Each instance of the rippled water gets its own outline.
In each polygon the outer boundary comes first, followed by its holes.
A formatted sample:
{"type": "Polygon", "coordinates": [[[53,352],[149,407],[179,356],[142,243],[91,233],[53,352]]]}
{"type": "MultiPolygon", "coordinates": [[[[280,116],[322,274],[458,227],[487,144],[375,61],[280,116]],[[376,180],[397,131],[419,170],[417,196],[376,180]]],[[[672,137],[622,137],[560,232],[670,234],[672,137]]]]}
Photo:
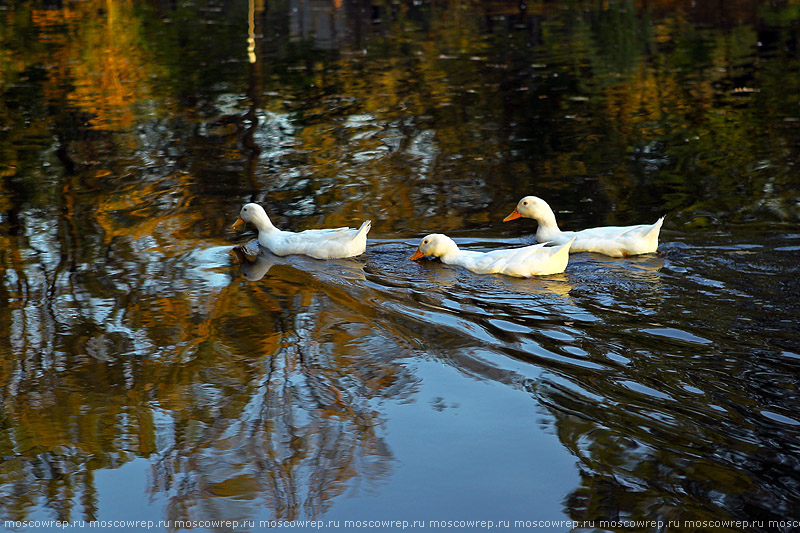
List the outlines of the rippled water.
{"type": "Polygon", "coordinates": [[[0,2],[0,332],[0,517],[6,530],[54,529],[43,521],[99,522],[105,529],[137,531],[125,520],[152,520],[156,530],[268,530],[272,520],[323,520],[343,530],[347,520],[445,521],[488,520],[503,529],[570,530],[563,520],[582,521],[585,530],[793,531],[800,519],[800,404],[798,156],[800,132],[800,16],[795,2],[714,5],[661,3],[515,3],[203,2],[0,2]],[[483,251],[532,243],[536,225],[531,220],[501,221],[524,194],[542,195],[554,206],[563,228],[651,222],[667,214],[658,253],[622,259],[574,253],[564,274],[528,279],[482,276],[435,261],[408,261],[422,235],[445,231],[464,249],[483,251]],[[335,262],[274,256],[253,246],[254,233],[229,230],[243,202],[261,202],[279,227],[296,230],[374,221],[366,254],[335,262]],[[661,520],[665,526],[630,527],[635,520],[661,520]]]}

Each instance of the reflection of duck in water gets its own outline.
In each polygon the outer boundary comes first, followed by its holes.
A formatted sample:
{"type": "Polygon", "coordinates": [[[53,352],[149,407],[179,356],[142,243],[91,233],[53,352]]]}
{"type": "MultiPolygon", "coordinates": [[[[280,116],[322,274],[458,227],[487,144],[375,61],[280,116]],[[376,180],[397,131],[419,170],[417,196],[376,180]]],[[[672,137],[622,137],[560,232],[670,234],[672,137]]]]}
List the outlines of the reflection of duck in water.
{"type": "Polygon", "coordinates": [[[296,254],[309,256],[318,259],[331,259],[353,257],[364,253],[366,246],[367,234],[371,227],[371,221],[367,220],[357,229],[347,227],[327,229],[313,229],[295,233],[278,229],[272,223],[265,211],[259,204],[249,203],[242,207],[239,217],[233,225],[233,229],[239,229],[246,221],[254,224],[258,231],[258,243],[276,255],[281,256],[296,254]]]}
{"type": "Polygon", "coordinates": [[[432,234],[423,238],[417,250],[409,259],[416,260],[426,256],[438,257],[446,264],[458,265],[478,274],[503,274],[516,277],[528,277],[536,275],[548,275],[564,272],[568,262],[569,250],[572,240],[555,247],[545,247],[544,243],[519,248],[496,250],[488,252],[462,251],[452,239],[442,234],[432,234]]]}
{"type": "Polygon", "coordinates": [[[248,246],[249,243],[244,245],[232,248],[231,252],[239,263],[242,274],[248,281],[259,281],[276,263],[278,258],[272,254],[262,253],[248,246]]]}
{"type": "Polygon", "coordinates": [[[264,277],[273,266],[286,266],[305,273],[335,274],[337,276],[348,279],[363,279],[364,275],[363,270],[364,264],[357,260],[330,261],[323,263],[306,258],[294,258],[290,260],[275,255],[267,250],[259,249],[256,240],[230,249],[239,264],[243,276],[250,281],[257,281],[264,277]]]}
{"type": "Polygon", "coordinates": [[[579,231],[560,231],[553,211],[545,201],[535,196],[526,196],[520,200],[514,211],[504,219],[504,222],[522,217],[535,219],[538,223],[536,238],[539,242],[549,242],[560,244],[574,238],[575,240],[570,249],[571,253],[584,251],[600,253],[614,257],[621,257],[656,252],[658,245],[658,239],[664,216],[651,225],[611,226],[591,228],[579,231]]]}
{"type": "Polygon", "coordinates": [[[511,279],[506,279],[503,286],[506,291],[512,291],[522,294],[548,296],[556,296],[564,298],[570,298],[570,291],[574,290],[574,286],[569,280],[567,274],[557,274],[552,276],[533,280],[511,279]]]}

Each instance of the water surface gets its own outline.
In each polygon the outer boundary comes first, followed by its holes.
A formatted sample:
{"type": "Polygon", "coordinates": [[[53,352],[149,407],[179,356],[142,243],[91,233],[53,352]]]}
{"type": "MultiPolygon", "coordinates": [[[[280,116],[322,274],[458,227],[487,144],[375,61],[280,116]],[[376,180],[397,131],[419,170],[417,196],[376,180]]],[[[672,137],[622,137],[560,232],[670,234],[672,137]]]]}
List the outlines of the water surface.
{"type": "Polygon", "coordinates": [[[263,530],[274,520],[417,520],[532,521],[587,521],[587,529],[630,531],[621,521],[658,520],[697,530],[686,521],[716,521],[714,531],[790,531],[800,518],[800,405],[798,151],[800,147],[799,7],[794,1],[714,4],[659,2],[426,3],[308,2],[0,2],[0,331],[0,517],[3,521],[163,521],[160,530],[216,530],[210,520],[238,520],[237,531],[263,530]],[[563,228],[651,222],[667,214],[658,253],[623,259],[574,253],[564,274],[526,280],[478,275],[434,261],[407,261],[422,236],[447,232],[465,249],[484,251],[533,242],[534,221],[500,222],[527,193],[553,204],[563,228]],[[256,236],[229,230],[243,202],[262,203],[277,226],[294,230],[374,221],[367,252],[358,258],[326,262],[261,253],[249,261],[234,250],[256,236]]]}

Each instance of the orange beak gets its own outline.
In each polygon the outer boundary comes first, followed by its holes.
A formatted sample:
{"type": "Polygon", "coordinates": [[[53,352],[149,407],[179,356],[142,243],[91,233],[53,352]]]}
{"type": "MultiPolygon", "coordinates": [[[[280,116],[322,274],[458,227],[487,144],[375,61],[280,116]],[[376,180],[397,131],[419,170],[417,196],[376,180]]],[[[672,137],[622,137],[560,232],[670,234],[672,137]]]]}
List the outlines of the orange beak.
{"type": "Polygon", "coordinates": [[[418,248],[413,255],[409,257],[410,260],[415,261],[423,257],[424,257],[424,255],[419,248],[418,248]]]}
{"type": "Polygon", "coordinates": [[[233,225],[232,224],[232,229],[235,230],[239,230],[245,223],[245,222],[241,217],[237,217],[237,219],[233,225]]]}
{"type": "Polygon", "coordinates": [[[521,217],[521,214],[517,211],[516,207],[513,212],[503,219],[503,222],[505,222],[516,219],[521,217]]]}

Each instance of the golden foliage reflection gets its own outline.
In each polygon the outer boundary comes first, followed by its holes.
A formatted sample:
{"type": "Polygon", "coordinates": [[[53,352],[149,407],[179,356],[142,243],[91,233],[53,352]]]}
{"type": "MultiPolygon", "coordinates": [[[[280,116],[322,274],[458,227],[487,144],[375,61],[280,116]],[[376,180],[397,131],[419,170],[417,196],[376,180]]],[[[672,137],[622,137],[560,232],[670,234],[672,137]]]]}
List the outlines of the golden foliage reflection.
{"type": "Polygon", "coordinates": [[[44,87],[52,101],[59,101],[65,86],[74,85],[67,97],[68,102],[87,112],[92,127],[102,129],[127,128],[135,124],[138,116],[134,109],[145,105],[151,95],[150,80],[161,74],[145,46],[146,41],[142,36],[141,22],[134,9],[135,3],[131,1],[92,0],[85,2],[69,2],[61,9],[35,9],[32,14],[34,23],[51,42],[47,49],[50,68],[49,84],[44,87]]]}
{"type": "MultiPolygon", "coordinates": [[[[395,462],[386,440],[380,402],[412,398],[418,382],[404,361],[418,355],[419,335],[442,344],[449,365],[470,337],[419,319],[420,309],[441,311],[442,302],[425,303],[400,265],[377,296],[375,268],[359,259],[345,264],[294,261],[233,265],[226,226],[243,199],[265,200],[285,227],[335,226],[375,217],[375,237],[401,238],[433,229],[487,231],[523,192],[546,191],[583,218],[586,195],[617,207],[611,218],[674,209],[674,219],[700,224],[707,211],[742,218],[764,208],[787,220],[796,189],[796,112],[785,94],[798,95],[797,58],[788,54],[762,66],[757,32],[751,27],[697,29],[680,2],[620,2],[566,9],[558,2],[453,1],[370,5],[374,10],[349,10],[347,1],[318,2],[330,27],[293,25],[295,35],[278,38],[295,11],[258,2],[225,10],[200,2],[203,9],[115,0],[86,0],[48,9],[37,3],[0,11],[0,301],[0,407],[4,424],[0,436],[0,507],[5,518],[19,520],[47,507],[60,520],[97,518],[95,474],[143,457],[152,465],[151,491],[167,498],[169,520],[214,518],[214,502],[224,502],[235,518],[249,518],[266,506],[276,518],[320,517],[346,489],[383,483],[395,462]],[[239,39],[200,39],[191,46],[178,44],[219,25],[239,39]],[[398,312],[400,295],[419,306],[398,312]],[[221,54],[206,62],[204,45],[221,54]]],[[[536,285],[501,283],[548,318],[547,298],[569,301],[572,283],[556,277],[536,285]]],[[[576,456],[595,426],[556,409],[559,437],[576,456]]],[[[752,11],[736,2],[727,7],[731,20],[751,20],[752,11]]],[[[611,463],[631,458],[610,436],[611,463]]],[[[601,505],[590,482],[575,497],[601,505]]],[[[516,352],[517,337],[499,345],[504,357],[516,352]]],[[[448,271],[446,289],[457,289],[463,280],[448,271]]],[[[574,401],[555,392],[546,400],[562,406],[574,401]]],[[[487,335],[500,328],[488,322],[475,328],[487,335]]],[[[659,460],[648,457],[634,467],[646,469],[659,460]]]]}

